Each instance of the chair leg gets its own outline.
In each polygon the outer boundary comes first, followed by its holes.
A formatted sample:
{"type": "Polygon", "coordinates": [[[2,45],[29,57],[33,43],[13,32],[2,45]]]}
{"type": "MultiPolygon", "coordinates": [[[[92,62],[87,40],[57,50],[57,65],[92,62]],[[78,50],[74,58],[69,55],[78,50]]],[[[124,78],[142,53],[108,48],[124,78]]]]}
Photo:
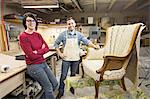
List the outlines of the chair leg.
{"type": "Polygon", "coordinates": [[[124,76],[121,80],[121,87],[122,87],[125,92],[126,90],[126,85],[125,87],[124,76]]]}
{"type": "Polygon", "coordinates": [[[84,69],[82,64],[81,62],[81,66],[82,74],[82,78],[84,78],[84,69]]]}
{"type": "Polygon", "coordinates": [[[99,88],[100,82],[99,81],[95,81],[95,99],[98,99],[99,88]]]}

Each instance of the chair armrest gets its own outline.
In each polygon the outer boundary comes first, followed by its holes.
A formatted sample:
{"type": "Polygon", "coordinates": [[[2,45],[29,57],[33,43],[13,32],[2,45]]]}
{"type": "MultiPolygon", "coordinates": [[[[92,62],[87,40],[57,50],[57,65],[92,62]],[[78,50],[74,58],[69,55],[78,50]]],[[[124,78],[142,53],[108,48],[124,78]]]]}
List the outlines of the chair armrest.
{"type": "Polygon", "coordinates": [[[106,70],[120,69],[122,65],[122,64],[126,59],[127,57],[113,56],[105,56],[103,57],[104,59],[104,64],[103,65],[100,69],[96,70],[97,73],[103,75],[106,70]]]}
{"type": "Polygon", "coordinates": [[[115,56],[103,56],[104,60],[106,59],[111,60],[125,60],[126,58],[127,57],[115,56]]]}
{"type": "Polygon", "coordinates": [[[85,59],[89,59],[93,60],[97,59],[95,60],[99,59],[103,59],[104,53],[104,48],[96,49],[89,47],[88,46],[87,53],[85,59]]]}

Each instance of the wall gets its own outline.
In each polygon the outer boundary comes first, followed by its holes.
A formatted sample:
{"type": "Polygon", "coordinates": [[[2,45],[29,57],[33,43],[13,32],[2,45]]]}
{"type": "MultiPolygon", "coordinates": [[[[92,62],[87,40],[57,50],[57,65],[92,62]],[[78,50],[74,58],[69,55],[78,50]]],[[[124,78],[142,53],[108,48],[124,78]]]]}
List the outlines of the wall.
{"type": "MultiPolygon", "coordinates": [[[[95,14],[94,12],[92,13],[67,13],[68,12],[64,13],[64,12],[49,14],[39,12],[38,17],[40,17],[46,20],[50,21],[54,21],[54,19],[58,18],[62,19],[66,17],[65,16],[69,17],[70,16],[74,17],[77,22],[78,22],[82,19],[80,18],[83,17],[85,18],[85,22],[87,22],[87,18],[90,16],[94,17],[94,21],[97,25],[97,20],[98,22],[100,18],[106,16],[106,13],[96,12],[95,14]]],[[[128,16],[142,16],[146,17],[146,20],[149,20],[149,15],[150,17],[149,13],[146,12],[149,12],[149,9],[145,9],[138,11],[130,12],[127,10],[123,12],[109,12],[108,11],[107,16],[113,17],[115,22],[115,24],[124,24],[125,22],[125,18],[128,16]]],[[[13,6],[13,8],[10,6],[6,6],[5,11],[4,10],[5,14],[15,13],[19,13],[23,14],[28,11],[29,11],[31,10],[23,11],[23,9],[17,9],[17,6],[15,9],[13,6]]],[[[150,21],[149,21],[145,24],[150,24],[150,21]]]]}
{"type": "MultiPolygon", "coordinates": [[[[1,6],[0,7],[0,45],[1,45],[3,44],[1,43],[3,43],[1,39],[2,39],[2,35],[1,24],[2,24],[1,19],[2,21],[1,17],[2,13],[1,12],[1,6]]],[[[2,48],[2,46],[1,46],[0,47],[0,53],[3,49],[2,48]]],[[[1,0],[0,1],[0,5],[2,4],[1,1],[1,0]]]]}
{"type": "Polygon", "coordinates": [[[5,4],[4,12],[5,16],[7,14],[19,14],[19,10],[21,10],[14,7],[9,6],[5,4]]]}
{"type": "MultiPolygon", "coordinates": [[[[70,17],[71,15],[74,19],[75,17],[75,19],[78,23],[81,19],[81,17],[84,17],[85,18],[85,22],[87,22],[87,18],[90,17],[94,17],[94,22],[95,22],[101,18],[101,17],[106,16],[106,13],[62,13],[64,14],[60,13],[61,14],[58,13],[56,14],[52,14],[49,19],[51,21],[52,21],[56,18],[60,18],[61,19],[66,17],[64,16],[70,17]]],[[[115,17],[117,20],[116,19],[117,23],[119,23],[119,24],[123,22],[122,17],[123,17],[121,13],[108,13],[107,15],[111,17],[115,17]]]]}
{"type": "MultiPolygon", "coordinates": [[[[0,1],[0,6],[1,4],[0,9],[0,52],[5,51],[7,51],[8,50],[7,41],[6,33],[4,25],[4,21],[3,23],[2,19],[3,21],[2,16],[4,14],[4,10],[3,12],[4,6],[5,8],[4,2],[0,1]]],[[[5,0],[3,0],[3,1],[4,1],[5,0]]]]}
{"type": "Polygon", "coordinates": [[[55,26],[48,25],[44,25],[40,24],[38,27],[38,31],[42,36],[47,43],[48,45],[52,45],[52,47],[56,39],[59,35],[60,33],[66,30],[67,30],[65,25],[53,25],[55,26]]]}
{"type": "MultiPolygon", "coordinates": [[[[0,0],[0,5],[1,3],[0,10],[0,16],[1,14],[2,16],[2,11],[3,9],[3,13],[4,15],[9,14],[14,14],[12,13],[18,14],[19,9],[17,9],[14,7],[13,7],[6,5],[5,0],[3,0],[3,5],[2,2],[1,4],[2,0],[0,0]],[[2,4],[4,7],[5,8],[2,8],[2,4]]],[[[1,16],[0,17],[1,19],[1,16]]]]}
{"type": "Polygon", "coordinates": [[[149,15],[147,16],[149,16],[148,21],[149,19],[149,28],[148,28],[150,31],[150,5],[148,11],[149,15]]]}
{"type": "MultiPolygon", "coordinates": [[[[1,10],[1,5],[0,7],[0,25],[1,23],[1,14],[2,16],[1,10]]],[[[2,4],[1,1],[1,0],[0,1],[0,5],[2,4]]]]}
{"type": "Polygon", "coordinates": [[[7,21],[9,22],[6,21],[5,24],[6,29],[8,37],[9,37],[8,40],[11,41],[15,41],[20,33],[23,31],[24,31],[24,26],[23,28],[22,22],[18,21],[20,22],[13,21],[15,22],[12,21],[12,22],[7,21]]]}
{"type": "MultiPolygon", "coordinates": [[[[113,17],[116,24],[124,24],[125,18],[128,16],[142,16],[146,17],[146,20],[150,19],[148,18],[149,14],[147,12],[150,10],[148,9],[142,9],[144,10],[133,12],[126,12],[128,11],[124,12],[115,12],[111,13],[113,12],[107,13],[108,16],[113,17]]],[[[90,16],[94,17],[94,21],[99,20],[99,18],[104,17],[102,16],[106,16],[106,13],[67,13],[61,14],[63,13],[59,14],[60,13],[56,14],[52,14],[50,19],[49,17],[49,20],[52,21],[56,18],[64,18],[65,16],[69,17],[70,16],[74,17],[77,21],[81,20],[81,17],[84,17],[86,22],[87,22],[87,17],[90,16]]],[[[150,25],[150,22],[149,23],[150,25]]]]}

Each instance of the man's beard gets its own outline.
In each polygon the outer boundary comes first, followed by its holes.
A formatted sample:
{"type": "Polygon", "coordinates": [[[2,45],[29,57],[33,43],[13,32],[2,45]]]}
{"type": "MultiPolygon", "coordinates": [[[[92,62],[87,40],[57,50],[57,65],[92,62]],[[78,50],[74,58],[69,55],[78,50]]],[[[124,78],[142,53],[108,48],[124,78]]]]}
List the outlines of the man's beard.
{"type": "Polygon", "coordinates": [[[69,32],[70,30],[71,32],[76,28],[69,28],[69,32]]]}

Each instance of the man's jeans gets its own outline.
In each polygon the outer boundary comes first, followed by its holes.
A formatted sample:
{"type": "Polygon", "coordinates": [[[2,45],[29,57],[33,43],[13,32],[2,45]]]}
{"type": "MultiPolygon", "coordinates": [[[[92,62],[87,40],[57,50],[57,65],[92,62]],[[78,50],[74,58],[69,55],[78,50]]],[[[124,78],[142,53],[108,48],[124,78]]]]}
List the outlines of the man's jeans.
{"type": "Polygon", "coordinates": [[[49,67],[46,62],[44,62],[40,64],[27,65],[27,74],[28,74],[34,79],[39,82],[39,83],[42,87],[44,91],[44,92],[41,97],[41,99],[55,99],[53,93],[53,92],[57,87],[58,83],[54,75],[49,67]]]}
{"type": "Polygon", "coordinates": [[[79,64],[79,61],[63,61],[62,63],[61,72],[60,83],[59,87],[59,91],[61,94],[62,96],[64,93],[64,89],[65,85],[64,80],[66,79],[69,67],[70,67],[70,69],[71,75],[69,76],[75,76],[77,68],[79,64]]]}

